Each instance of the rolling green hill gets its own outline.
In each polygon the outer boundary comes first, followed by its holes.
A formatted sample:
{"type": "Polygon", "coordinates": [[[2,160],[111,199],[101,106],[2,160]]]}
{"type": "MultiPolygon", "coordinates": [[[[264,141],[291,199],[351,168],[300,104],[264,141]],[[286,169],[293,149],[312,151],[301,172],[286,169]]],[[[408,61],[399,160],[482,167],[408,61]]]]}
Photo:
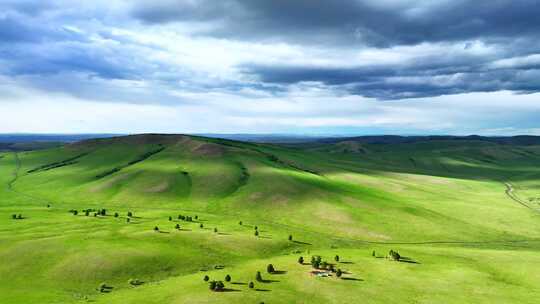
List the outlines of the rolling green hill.
{"type": "Polygon", "coordinates": [[[537,303],[540,296],[540,273],[534,269],[540,267],[540,146],[508,144],[478,140],[436,140],[383,144],[371,144],[349,139],[337,142],[308,143],[290,146],[251,143],[191,136],[146,134],[84,141],[46,150],[19,152],[0,152],[0,261],[0,292],[0,303],[76,303],[90,301],[106,303],[357,303],[360,299],[366,303],[537,303]],[[342,270],[344,276],[317,277],[308,263],[315,254],[342,270]],[[226,274],[232,275],[232,282],[225,282],[226,292],[211,292],[202,277],[223,281],[226,274]],[[401,262],[386,258],[391,249],[400,252],[401,262]],[[271,262],[279,273],[266,274],[266,266],[271,262]],[[256,271],[262,271],[264,282],[255,281],[256,271]],[[131,279],[145,282],[136,286],[127,282],[131,279]],[[304,256],[306,266],[297,263],[299,256],[304,256]],[[252,281],[256,285],[252,290],[247,284],[252,281]],[[105,215],[94,214],[105,208],[105,215]],[[188,215],[193,221],[181,220],[188,215]]]}

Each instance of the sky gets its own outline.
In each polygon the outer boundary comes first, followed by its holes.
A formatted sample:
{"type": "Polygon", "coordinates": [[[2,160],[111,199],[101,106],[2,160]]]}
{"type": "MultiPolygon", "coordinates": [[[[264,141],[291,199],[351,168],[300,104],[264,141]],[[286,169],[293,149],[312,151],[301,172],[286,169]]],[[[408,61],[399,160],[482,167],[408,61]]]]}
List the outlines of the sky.
{"type": "Polygon", "coordinates": [[[254,133],[360,135],[371,134],[540,135],[540,3],[536,0],[265,0],[80,0],[0,0],[0,133],[254,133]]]}

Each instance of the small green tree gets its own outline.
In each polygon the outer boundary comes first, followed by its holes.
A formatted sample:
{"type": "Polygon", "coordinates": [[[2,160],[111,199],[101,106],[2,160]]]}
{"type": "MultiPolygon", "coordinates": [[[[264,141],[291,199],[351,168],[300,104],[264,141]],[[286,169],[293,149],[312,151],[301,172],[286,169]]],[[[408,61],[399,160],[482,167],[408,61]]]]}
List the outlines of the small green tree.
{"type": "Polygon", "coordinates": [[[262,276],[260,271],[257,271],[256,276],[256,281],[261,282],[263,281],[262,276]]]}
{"type": "Polygon", "coordinates": [[[248,286],[249,286],[250,289],[253,289],[255,286],[253,282],[250,282],[248,286]]]}
{"type": "Polygon", "coordinates": [[[305,263],[304,262],[304,259],[301,255],[298,259],[298,263],[301,264],[305,263]]]}
{"type": "Polygon", "coordinates": [[[373,249],[372,253],[372,257],[375,257],[376,255],[376,253],[373,249]]]}
{"type": "Polygon", "coordinates": [[[198,219],[198,215],[196,215],[193,217],[197,220],[198,219]]]}
{"type": "Polygon", "coordinates": [[[217,233],[218,231],[218,229],[216,228],[214,228],[214,232],[217,233]]]}
{"type": "Polygon", "coordinates": [[[169,216],[169,221],[172,221],[172,216],[169,216]]]}
{"type": "Polygon", "coordinates": [[[241,221],[239,221],[239,225],[243,225],[243,222],[241,221]]]}
{"type": "Polygon", "coordinates": [[[130,222],[130,218],[126,218],[126,222],[129,223],[130,222]]]}
{"type": "Polygon", "coordinates": [[[88,210],[85,211],[85,216],[89,216],[90,211],[88,210]]]}
{"type": "Polygon", "coordinates": [[[18,219],[23,219],[23,218],[22,214],[19,214],[17,218],[18,219]]]}
{"type": "Polygon", "coordinates": [[[154,229],[154,231],[158,232],[159,230],[158,226],[155,226],[154,229]]]}
{"type": "Polygon", "coordinates": [[[254,229],[257,230],[258,230],[258,226],[254,226],[254,229]]]}
{"type": "Polygon", "coordinates": [[[78,211],[76,210],[74,210],[73,213],[73,215],[78,215],[78,211]]]}
{"type": "Polygon", "coordinates": [[[207,275],[205,275],[203,279],[206,283],[207,282],[209,281],[209,276],[207,275]]]}
{"type": "Polygon", "coordinates": [[[176,224],[175,227],[175,229],[179,230],[180,229],[180,225],[178,224],[176,224]]]}
{"type": "Polygon", "coordinates": [[[213,291],[214,290],[215,290],[217,283],[216,281],[211,281],[209,284],[209,289],[213,291]]]}
{"type": "Polygon", "coordinates": [[[16,214],[12,214],[12,219],[17,219],[17,215],[16,214]]]}
{"type": "Polygon", "coordinates": [[[275,272],[274,266],[272,264],[268,264],[267,267],[267,271],[270,275],[271,274],[275,272]]]}
{"type": "Polygon", "coordinates": [[[106,214],[106,209],[101,209],[100,211],[100,215],[105,216],[106,214]]]}
{"type": "Polygon", "coordinates": [[[289,235],[288,238],[289,241],[292,241],[293,240],[293,236],[291,235],[289,235]]]}
{"type": "Polygon", "coordinates": [[[119,217],[119,213],[117,212],[115,212],[114,215],[115,218],[118,218],[119,217]]]}
{"type": "Polygon", "coordinates": [[[225,281],[228,282],[232,281],[231,280],[231,277],[228,273],[225,277],[225,281]]]}
{"type": "Polygon", "coordinates": [[[254,234],[255,236],[259,236],[259,231],[257,230],[255,230],[254,234]]]}
{"type": "Polygon", "coordinates": [[[217,281],[216,284],[214,291],[223,291],[223,290],[225,287],[224,283],[221,281],[217,281]]]}
{"type": "Polygon", "coordinates": [[[340,258],[339,255],[336,255],[334,258],[335,261],[338,262],[339,262],[340,258]]]}
{"type": "Polygon", "coordinates": [[[198,226],[201,228],[204,228],[204,225],[202,223],[198,226]]]}
{"type": "Polygon", "coordinates": [[[342,275],[342,270],[341,269],[337,269],[336,273],[336,277],[340,278],[342,275]]]}
{"type": "Polygon", "coordinates": [[[128,217],[132,217],[133,215],[131,211],[128,211],[127,214],[128,217]]]}

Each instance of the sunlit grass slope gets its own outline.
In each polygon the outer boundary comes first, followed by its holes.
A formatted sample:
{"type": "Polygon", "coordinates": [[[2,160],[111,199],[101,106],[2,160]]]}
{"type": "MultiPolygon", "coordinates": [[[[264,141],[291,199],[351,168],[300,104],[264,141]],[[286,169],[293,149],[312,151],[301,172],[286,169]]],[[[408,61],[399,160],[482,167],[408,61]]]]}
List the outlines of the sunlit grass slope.
{"type": "Polygon", "coordinates": [[[535,146],[510,146],[477,141],[461,142],[434,142],[392,145],[364,145],[354,142],[292,146],[266,145],[179,135],[138,135],[86,141],[48,150],[0,154],[0,260],[10,262],[0,264],[0,303],[65,303],[91,300],[106,303],[233,303],[241,300],[250,303],[338,303],[353,302],[360,297],[368,303],[404,302],[409,303],[517,302],[533,303],[539,296],[540,277],[529,268],[539,264],[540,215],[540,148],[535,146]],[[337,253],[351,263],[336,263],[350,280],[315,277],[309,274],[310,267],[296,263],[300,254],[308,261],[313,254],[321,254],[330,262],[337,253]],[[251,291],[245,284],[255,280],[255,271],[265,271],[268,262],[283,271],[251,291]],[[238,284],[227,283],[232,292],[211,293],[202,276],[221,280],[229,273],[238,284]],[[373,250],[382,258],[391,249],[398,250],[416,263],[400,263],[372,256],[373,250]],[[532,208],[527,208],[507,197],[505,183],[513,185],[515,192],[532,208]],[[106,294],[95,290],[102,282],[114,288],[106,294]],[[130,278],[145,281],[143,285],[134,287],[127,283],[130,278]],[[178,219],[178,215],[196,217],[191,223],[178,219]],[[107,216],[93,216],[101,208],[107,209],[107,216]],[[24,216],[20,221],[12,219],[13,214],[24,216]],[[84,209],[95,209],[86,216],[84,209]]]}

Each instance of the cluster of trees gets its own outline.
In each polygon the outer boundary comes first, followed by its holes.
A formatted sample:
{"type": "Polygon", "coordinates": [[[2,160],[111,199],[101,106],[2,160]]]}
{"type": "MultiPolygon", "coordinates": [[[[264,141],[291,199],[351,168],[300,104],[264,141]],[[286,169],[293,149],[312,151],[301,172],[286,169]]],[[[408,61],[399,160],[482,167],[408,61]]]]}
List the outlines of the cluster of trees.
{"type": "Polygon", "coordinates": [[[23,218],[22,214],[17,214],[19,215],[15,214],[12,214],[12,219],[23,219],[23,218]]]}
{"type": "Polygon", "coordinates": [[[213,291],[220,292],[218,291],[223,291],[225,288],[225,286],[223,282],[221,281],[211,281],[209,284],[209,289],[213,291]]]}
{"type": "Polygon", "coordinates": [[[391,250],[389,252],[389,257],[393,260],[395,261],[399,261],[401,258],[400,254],[397,251],[391,250]]]}
{"type": "MultiPolygon", "coordinates": [[[[321,256],[315,255],[317,256],[312,256],[310,265],[311,264],[313,268],[317,269],[326,270],[333,272],[336,272],[335,265],[322,260],[321,256]]],[[[304,260],[301,256],[298,260],[299,264],[303,264],[304,260]]],[[[340,258],[337,254],[334,258],[335,261],[338,262],[340,258]]]]}
{"type": "MultiPolygon", "coordinates": [[[[193,217],[190,216],[178,215],[178,219],[180,220],[189,221],[187,222],[192,222],[193,220],[194,217],[195,219],[196,221],[198,218],[198,216],[196,215],[193,217]]],[[[169,217],[169,221],[173,220],[172,219],[172,217],[169,217]]]]}

